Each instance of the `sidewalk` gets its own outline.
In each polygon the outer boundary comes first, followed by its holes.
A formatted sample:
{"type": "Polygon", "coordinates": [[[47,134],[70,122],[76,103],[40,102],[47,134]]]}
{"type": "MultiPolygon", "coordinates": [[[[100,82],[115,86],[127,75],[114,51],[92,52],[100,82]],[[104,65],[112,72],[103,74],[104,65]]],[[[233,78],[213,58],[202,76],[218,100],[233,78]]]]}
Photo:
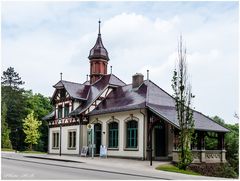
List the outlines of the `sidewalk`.
{"type": "Polygon", "coordinates": [[[59,165],[67,167],[71,167],[90,170],[95,170],[99,171],[116,173],[123,174],[140,175],[151,178],[164,179],[191,180],[211,180],[215,179],[219,180],[224,178],[207,177],[203,176],[196,176],[177,173],[161,171],[155,169],[158,165],[162,164],[171,163],[166,161],[153,161],[153,165],[150,167],[150,161],[145,161],[129,159],[110,158],[106,158],[94,157],[93,159],[90,157],[83,157],[73,156],[61,155],[63,156],[48,154],[33,154],[13,153],[13,155],[3,153],[1,157],[9,157],[37,162],[47,164],[52,164],[59,165]],[[57,159],[55,160],[49,160],[51,159],[57,159]],[[28,157],[31,156],[32,158],[28,157]]]}

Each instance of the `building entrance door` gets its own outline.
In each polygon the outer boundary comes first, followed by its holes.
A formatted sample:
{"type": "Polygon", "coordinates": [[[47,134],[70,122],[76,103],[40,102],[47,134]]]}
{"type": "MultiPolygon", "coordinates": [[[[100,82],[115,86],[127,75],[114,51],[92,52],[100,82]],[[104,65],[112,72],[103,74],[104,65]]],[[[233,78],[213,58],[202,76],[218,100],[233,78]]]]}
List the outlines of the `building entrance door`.
{"type": "Polygon", "coordinates": [[[102,133],[101,135],[102,129],[102,125],[100,123],[96,123],[95,125],[94,123],[94,140],[96,148],[95,149],[95,154],[98,155],[100,154],[100,146],[102,143],[101,144],[101,139],[102,133]]]}
{"type": "Polygon", "coordinates": [[[155,158],[158,157],[162,157],[166,156],[166,152],[165,135],[165,124],[163,122],[159,122],[154,128],[154,132],[155,148],[155,158]]]}

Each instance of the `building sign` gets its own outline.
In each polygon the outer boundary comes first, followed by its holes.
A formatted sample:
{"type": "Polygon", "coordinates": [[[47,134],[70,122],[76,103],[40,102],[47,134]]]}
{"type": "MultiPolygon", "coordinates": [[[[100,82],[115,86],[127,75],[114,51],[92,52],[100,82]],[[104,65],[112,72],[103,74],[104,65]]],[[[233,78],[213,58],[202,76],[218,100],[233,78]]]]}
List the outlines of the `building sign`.
{"type": "Polygon", "coordinates": [[[105,145],[101,145],[100,148],[100,157],[107,157],[107,149],[105,145]]]}
{"type": "Polygon", "coordinates": [[[85,156],[86,158],[88,150],[88,146],[83,146],[81,150],[81,156],[85,156]]]}

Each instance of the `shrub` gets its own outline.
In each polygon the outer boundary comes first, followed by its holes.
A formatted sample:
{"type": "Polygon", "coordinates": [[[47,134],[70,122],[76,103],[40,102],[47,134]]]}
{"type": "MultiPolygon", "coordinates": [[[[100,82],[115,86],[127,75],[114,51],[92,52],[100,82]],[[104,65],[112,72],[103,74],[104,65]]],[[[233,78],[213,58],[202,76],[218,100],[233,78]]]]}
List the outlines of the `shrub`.
{"type": "Polygon", "coordinates": [[[235,172],[233,167],[231,167],[231,165],[227,163],[223,164],[222,165],[219,172],[220,176],[220,177],[229,178],[238,178],[238,174],[235,172]]]}
{"type": "Polygon", "coordinates": [[[217,177],[232,178],[238,178],[238,176],[236,172],[235,172],[233,167],[228,163],[202,163],[198,164],[193,164],[189,165],[189,169],[196,172],[202,174],[200,175],[209,176],[217,177]]]}

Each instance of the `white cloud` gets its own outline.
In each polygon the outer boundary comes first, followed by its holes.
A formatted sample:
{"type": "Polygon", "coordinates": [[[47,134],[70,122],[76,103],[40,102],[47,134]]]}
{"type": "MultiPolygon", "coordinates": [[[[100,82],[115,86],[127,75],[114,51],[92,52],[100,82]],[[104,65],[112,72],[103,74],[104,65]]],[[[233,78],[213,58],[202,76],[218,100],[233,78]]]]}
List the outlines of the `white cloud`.
{"type": "Polygon", "coordinates": [[[36,92],[51,96],[53,90],[51,86],[59,80],[59,73],[63,72],[64,79],[79,82],[84,82],[89,71],[89,60],[87,59],[89,51],[95,43],[97,35],[97,22],[100,12],[105,12],[101,30],[103,42],[109,53],[110,57],[109,65],[113,65],[113,72],[127,83],[131,83],[131,76],[138,71],[146,75],[146,70],[150,69],[150,78],[161,87],[170,93],[172,92],[171,87],[172,72],[176,55],[178,36],[182,33],[187,46],[189,66],[193,88],[196,97],[194,104],[197,109],[211,116],[218,115],[230,122],[234,122],[232,114],[238,109],[238,86],[237,82],[238,48],[238,22],[232,10],[221,12],[217,10],[212,12],[205,6],[201,9],[174,13],[170,6],[159,12],[157,7],[161,8],[161,4],[154,4],[154,8],[149,5],[150,10],[141,12],[135,8],[133,2],[129,7],[123,2],[118,8],[114,3],[102,6],[100,2],[94,6],[78,3],[68,3],[39,3],[3,4],[2,66],[3,70],[12,65],[22,76],[27,88],[31,88],[36,92]],[[163,16],[163,11],[168,12],[169,16],[163,16]]]}

